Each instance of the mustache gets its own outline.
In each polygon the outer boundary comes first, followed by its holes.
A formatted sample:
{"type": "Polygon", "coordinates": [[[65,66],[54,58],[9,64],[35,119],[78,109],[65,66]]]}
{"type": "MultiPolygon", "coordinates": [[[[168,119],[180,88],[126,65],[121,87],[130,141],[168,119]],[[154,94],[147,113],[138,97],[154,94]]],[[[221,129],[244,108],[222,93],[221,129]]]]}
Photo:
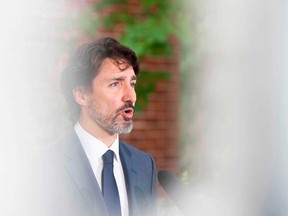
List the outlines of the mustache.
{"type": "Polygon", "coordinates": [[[117,113],[127,108],[132,108],[134,112],[135,108],[132,103],[133,102],[127,101],[129,102],[125,102],[125,104],[118,109],[117,108],[117,113]]]}

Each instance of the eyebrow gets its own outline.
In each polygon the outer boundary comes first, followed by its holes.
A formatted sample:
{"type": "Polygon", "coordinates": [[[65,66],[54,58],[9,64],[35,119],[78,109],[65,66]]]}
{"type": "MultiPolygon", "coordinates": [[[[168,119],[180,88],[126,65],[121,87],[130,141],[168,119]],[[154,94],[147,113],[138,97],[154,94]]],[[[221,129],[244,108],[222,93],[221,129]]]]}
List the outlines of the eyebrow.
{"type": "MultiPolygon", "coordinates": [[[[121,76],[119,77],[113,78],[110,80],[122,81],[126,79],[126,76],[121,76]]],[[[137,79],[136,75],[135,75],[131,77],[131,80],[137,80],[137,79]]]]}

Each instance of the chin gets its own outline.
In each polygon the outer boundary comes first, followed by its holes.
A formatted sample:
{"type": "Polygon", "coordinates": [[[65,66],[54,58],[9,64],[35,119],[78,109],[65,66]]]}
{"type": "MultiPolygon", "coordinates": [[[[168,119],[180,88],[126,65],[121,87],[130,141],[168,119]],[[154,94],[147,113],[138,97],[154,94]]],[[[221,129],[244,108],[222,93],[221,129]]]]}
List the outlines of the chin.
{"type": "Polygon", "coordinates": [[[116,129],[115,127],[115,131],[114,129],[115,133],[122,134],[127,134],[131,132],[133,128],[133,125],[131,121],[128,125],[127,123],[127,121],[124,125],[123,123],[119,128],[119,125],[116,129]]]}

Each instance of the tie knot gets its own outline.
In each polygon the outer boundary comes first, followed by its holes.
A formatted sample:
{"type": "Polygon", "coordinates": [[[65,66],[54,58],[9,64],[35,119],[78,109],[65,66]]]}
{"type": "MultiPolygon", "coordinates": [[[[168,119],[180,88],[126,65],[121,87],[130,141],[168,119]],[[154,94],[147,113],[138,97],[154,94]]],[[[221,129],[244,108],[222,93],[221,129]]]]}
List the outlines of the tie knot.
{"type": "Polygon", "coordinates": [[[107,150],[103,156],[102,155],[103,163],[106,164],[113,164],[113,162],[114,152],[112,150],[108,150],[108,152],[107,150]]]}

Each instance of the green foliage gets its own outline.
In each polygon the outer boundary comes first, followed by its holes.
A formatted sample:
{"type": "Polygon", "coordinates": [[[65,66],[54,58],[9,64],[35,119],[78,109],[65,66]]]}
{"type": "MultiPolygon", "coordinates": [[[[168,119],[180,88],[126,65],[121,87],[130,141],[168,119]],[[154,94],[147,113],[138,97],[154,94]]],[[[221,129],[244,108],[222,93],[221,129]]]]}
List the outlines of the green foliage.
{"type": "MultiPolygon", "coordinates": [[[[141,2],[142,10],[140,14],[138,13],[136,14],[129,11],[125,8],[108,16],[103,17],[101,22],[105,28],[112,29],[116,25],[120,23],[124,23],[125,25],[124,33],[120,40],[123,43],[130,47],[132,47],[140,58],[145,58],[145,56],[151,56],[170,55],[172,52],[171,46],[168,42],[169,37],[173,31],[171,19],[169,19],[172,8],[170,2],[161,0],[143,0],[141,2]]],[[[128,1],[126,0],[102,0],[97,3],[101,6],[97,7],[98,11],[107,7],[112,6],[116,4],[122,4],[128,1]]]]}
{"type": "Polygon", "coordinates": [[[154,72],[142,70],[137,81],[136,89],[137,95],[140,97],[137,97],[137,101],[135,109],[136,112],[139,112],[145,108],[148,104],[150,94],[154,92],[155,91],[156,83],[160,80],[168,80],[171,78],[171,74],[169,73],[162,72],[156,71],[152,71],[154,72]]]}
{"type": "Polygon", "coordinates": [[[126,27],[124,31],[124,36],[119,40],[128,46],[132,47],[139,57],[140,58],[145,58],[145,56],[153,56],[170,55],[172,52],[171,46],[168,42],[168,37],[171,32],[171,25],[168,20],[164,19],[159,19],[156,17],[150,17],[145,20],[138,23],[131,24],[126,27]]]}
{"type": "Polygon", "coordinates": [[[87,34],[91,36],[94,35],[97,30],[101,25],[97,16],[97,13],[95,12],[95,8],[91,7],[93,8],[88,8],[84,11],[82,12],[77,21],[78,27],[84,31],[87,34]]]}
{"type": "Polygon", "coordinates": [[[114,5],[127,3],[127,0],[102,0],[98,1],[98,2],[96,6],[96,9],[99,10],[103,9],[108,6],[114,5]]]}
{"type": "MultiPolygon", "coordinates": [[[[123,34],[119,39],[120,42],[133,49],[136,53],[139,59],[144,59],[147,57],[172,55],[172,48],[168,40],[170,36],[174,33],[174,28],[171,17],[173,13],[170,1],[166,0],[141,0],[141,12],[134,13],[126,7],[127,0],[99,0],[94,6],[83,12],[80,17],[79,21],[79,25],[81,29],[91,36],[96,33],[98,28],[112,29],[119,24],[124,25],[124,30],[123,34]],[[98,16],[99,12],[114,7],[118,5],[121,9],[108,16],[98,16]]],[[[145,108],[148,104],[149,95],[155,91],[155,87],[158,81],[163,80],[167,80],[171,78],[170,74],[166,72],[146,71],[141,71],[140,76],[137,82],[137,89],[138,99],[136,109],[136,111],[140,111],[145,108]]]]}

